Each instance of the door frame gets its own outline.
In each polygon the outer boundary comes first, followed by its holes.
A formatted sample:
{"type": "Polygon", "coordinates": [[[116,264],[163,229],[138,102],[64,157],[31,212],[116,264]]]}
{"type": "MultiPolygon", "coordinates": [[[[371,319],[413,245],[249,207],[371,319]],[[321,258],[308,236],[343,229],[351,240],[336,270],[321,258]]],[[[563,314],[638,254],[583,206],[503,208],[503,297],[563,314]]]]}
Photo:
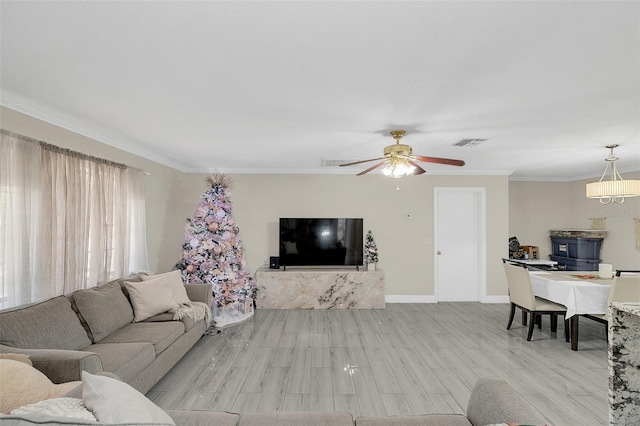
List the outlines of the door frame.
{"type": "Polygon", "coordinates": [[[478,228],[478,238],[477,242],[478,260],[478,269],[479,277],[477,293],[478,301],[485,303],[487,299],[486,290],[486,188],[482,187],[433,187],[433,209],[434,224],[433,233],[434,237],[433,254],[434,274],[433,278],[434,286],[434,297],[436,304],[439,300],[438,293],[440,283],[438,279],[439,274],[438,249],[438,201],[440,193],[455,192],[472,193],[477,195],[476,202],[477,202],[476,217],[478,228]]]}

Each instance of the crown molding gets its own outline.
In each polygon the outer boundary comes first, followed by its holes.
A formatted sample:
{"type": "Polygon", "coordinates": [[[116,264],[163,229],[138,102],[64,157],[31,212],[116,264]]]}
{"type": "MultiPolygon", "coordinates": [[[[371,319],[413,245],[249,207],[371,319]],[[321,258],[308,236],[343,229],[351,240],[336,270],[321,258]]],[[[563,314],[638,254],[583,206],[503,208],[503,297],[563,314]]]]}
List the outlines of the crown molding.
{"type": "MultiPolygon", "coordinates": [[[[351,168],[327,168],[305,169],[255,169],[233,168],[191,168],[186,171],[188,173],[215,173],[238,174],[306,174],[329,175],[355,175],[359,170],[351,168]]],[[[449,171],[443,170],[427,170],[426,175],[437,176],[450,176],[454,175],[465,176],[507,176],[514,172],[510,170],[453,170],[449,171]]],[[[370,172],[369,175],[382,175],[381,170],[370,172]]]]}
{"type": "Polygon", "coordinates": [[[29,101],[8,91],[3,90],[0,99],[0,105],[7,108],[75,133],[89,138],[146,159],[183,172],[188,172],[188,169],[183,165],[179,163],[157,155],[150,151],[141,149],[137,146],[136,141],[121,133],[96,126],[68,116],[55,111],[47,107],[34,102],[29,101]]]}

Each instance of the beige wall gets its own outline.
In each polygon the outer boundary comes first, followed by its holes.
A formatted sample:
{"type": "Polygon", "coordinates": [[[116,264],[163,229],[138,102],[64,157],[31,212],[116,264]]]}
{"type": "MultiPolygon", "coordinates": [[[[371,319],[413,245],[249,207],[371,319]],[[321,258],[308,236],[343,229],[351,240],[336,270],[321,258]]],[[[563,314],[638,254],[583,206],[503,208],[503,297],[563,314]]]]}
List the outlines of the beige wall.
{"type": "Polygon", "coordinates": [[[184,220],[180,209],[175,206],[174,200],[182,196],[185,174],[173,169],[94,140],[9,109],[2,107],[0,111],[0,121],[2,128],[26,136],[55,145],[98,157],[121,163],[147,171],[151,174],[145,177],[145,183],[148,249],[150,269],[159,272],[169,271],[180,258],[180,241],[184,235],[182,227],[184,220]]]}
{"type": "MultiPolygon", "coordinates": [[[[614,269],[640,269],[640,252],[635,247],[635,231],[634,218],[640,219],[640,197],[628,198],[623,204],[603,205],[597,200],[585,198],[585,186],[587,182],[598,180],[599,176],[594,178],[572,182],[511,182],[509,186],[510,236],[517,236],[521,244],[539,245],[541,258],[547,259],[552,250],[549,229],[590,229],[590,218],[606,217],[607,235],[603,243],[600,255],[603,262],[613,264],[614,269]]],[[[624,179],[640,179],[640,172],[622,174],[624,179]]]]}
{"type": "MultiPolygon", "coordinates": [[[[401,296],[426,296],[434,294],[433,264],[434,248],[428,241],[433,241],[433,187],[486,187],[487,204],[487,295],[506,295],[506,283],[500,259],[507,254],[508,226],[508,181],[506,176],[423,176],[400,179],[400,191],[396,190],[396,181],[379,175],[356,176],[348,175],[256,175],[242,174],[231,176],[233,182],[231,192],[234,217],[240,229],[248,263],[252,271],[267,263],[269,256],[278,256],[278,221],[280,217],[364,217],[365,232],[371,228],[379,250],[379,267],[384,270],[386,278],[385,294],[401,296]],[[412,215],[411,221],[404,218],[407,213],[412,215]]],[[[185,193],[185,218],[191,214],[199,201],[201,193],[207,188],[204,174],[188,175],[185,193]]]]}
{"type": "MultiPolygon", "coordinates": [[[[361,217],[365,218],[365,228],[373,231],[379,248],[380,266],[387,275],[386,295],[433,295],[433,246],[427,243],[433,240],[433,188],[442,186],[485,187],[487,196],[487,294],[491,296],[506,296],[506,285],[500,259],[507,254],[508,236],[517,236],[522,244],[539,245],[543,259],[548,257],[551,247],[548,231],[554,228],[588,228],[590,217],[606,217],[608,234],[602,249],[602,260],[619,268],[639,268],[640,256],[634,246],[635,242],[633,218],[640,218],[640,198],[633,198],[620,205],[605,206],[584,197],[584,181],[566,183],[532,182],[509,182],[507,176],[419,176],[400,180],[400,192],[395,189],[396,181],[377,175],[359,177],[348,175],[233,175],[232,199],[234,206],[234,216],[240,227],[250,269],[254,271],[272,255],[277,255],[277,221],[280,216],[330,216],[361,217]],[[407,213],[412,214],[412,220],[403,219],[407,213]]],[[[150,268],[158,272],[169,271],[179,258],[183,239],[185,219],[191,215],[207,186],[204,174],[187,174],[3,107],[0,114],[2,128],[56,145],[137,167],[151,173],[145,180],[147,203],[147,234],[150,268]]],[[[622,175],[626,178],[640,178],[640,173],[622,175]]]]}

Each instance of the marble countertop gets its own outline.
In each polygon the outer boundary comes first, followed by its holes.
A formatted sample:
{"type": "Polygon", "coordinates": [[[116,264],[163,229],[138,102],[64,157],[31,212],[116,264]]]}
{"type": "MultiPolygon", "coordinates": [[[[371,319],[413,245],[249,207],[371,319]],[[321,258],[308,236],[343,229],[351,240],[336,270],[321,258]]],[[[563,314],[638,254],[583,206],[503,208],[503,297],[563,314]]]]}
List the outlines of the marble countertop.
{"type": "Polygon", "coordinates": [[[626,312],[635,315],[640,316],[640,302],[613,302],[612,305],[617,309],[620,311],[626,312]]]}

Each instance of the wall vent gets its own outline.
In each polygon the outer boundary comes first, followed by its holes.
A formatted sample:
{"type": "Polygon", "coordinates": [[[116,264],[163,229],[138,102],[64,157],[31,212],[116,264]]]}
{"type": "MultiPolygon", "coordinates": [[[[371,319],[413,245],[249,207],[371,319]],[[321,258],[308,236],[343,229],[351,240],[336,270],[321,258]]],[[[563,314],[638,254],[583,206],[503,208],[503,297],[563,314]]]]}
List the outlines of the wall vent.
{"type": "Polygon", "coordinates": [[[342,164],[349,163],[357,161],[359,161],[359,159],[322,159],[321,162],[321,166],[324,167],[338,167],[342,164]]]}
{"type": "Polygon", "coordinates": [[[453,146],[466,147],[472,148],[488,140],[489,139],[475,138],[464,138],[466,139],[462,139],[453,145],[453,146]]]}

